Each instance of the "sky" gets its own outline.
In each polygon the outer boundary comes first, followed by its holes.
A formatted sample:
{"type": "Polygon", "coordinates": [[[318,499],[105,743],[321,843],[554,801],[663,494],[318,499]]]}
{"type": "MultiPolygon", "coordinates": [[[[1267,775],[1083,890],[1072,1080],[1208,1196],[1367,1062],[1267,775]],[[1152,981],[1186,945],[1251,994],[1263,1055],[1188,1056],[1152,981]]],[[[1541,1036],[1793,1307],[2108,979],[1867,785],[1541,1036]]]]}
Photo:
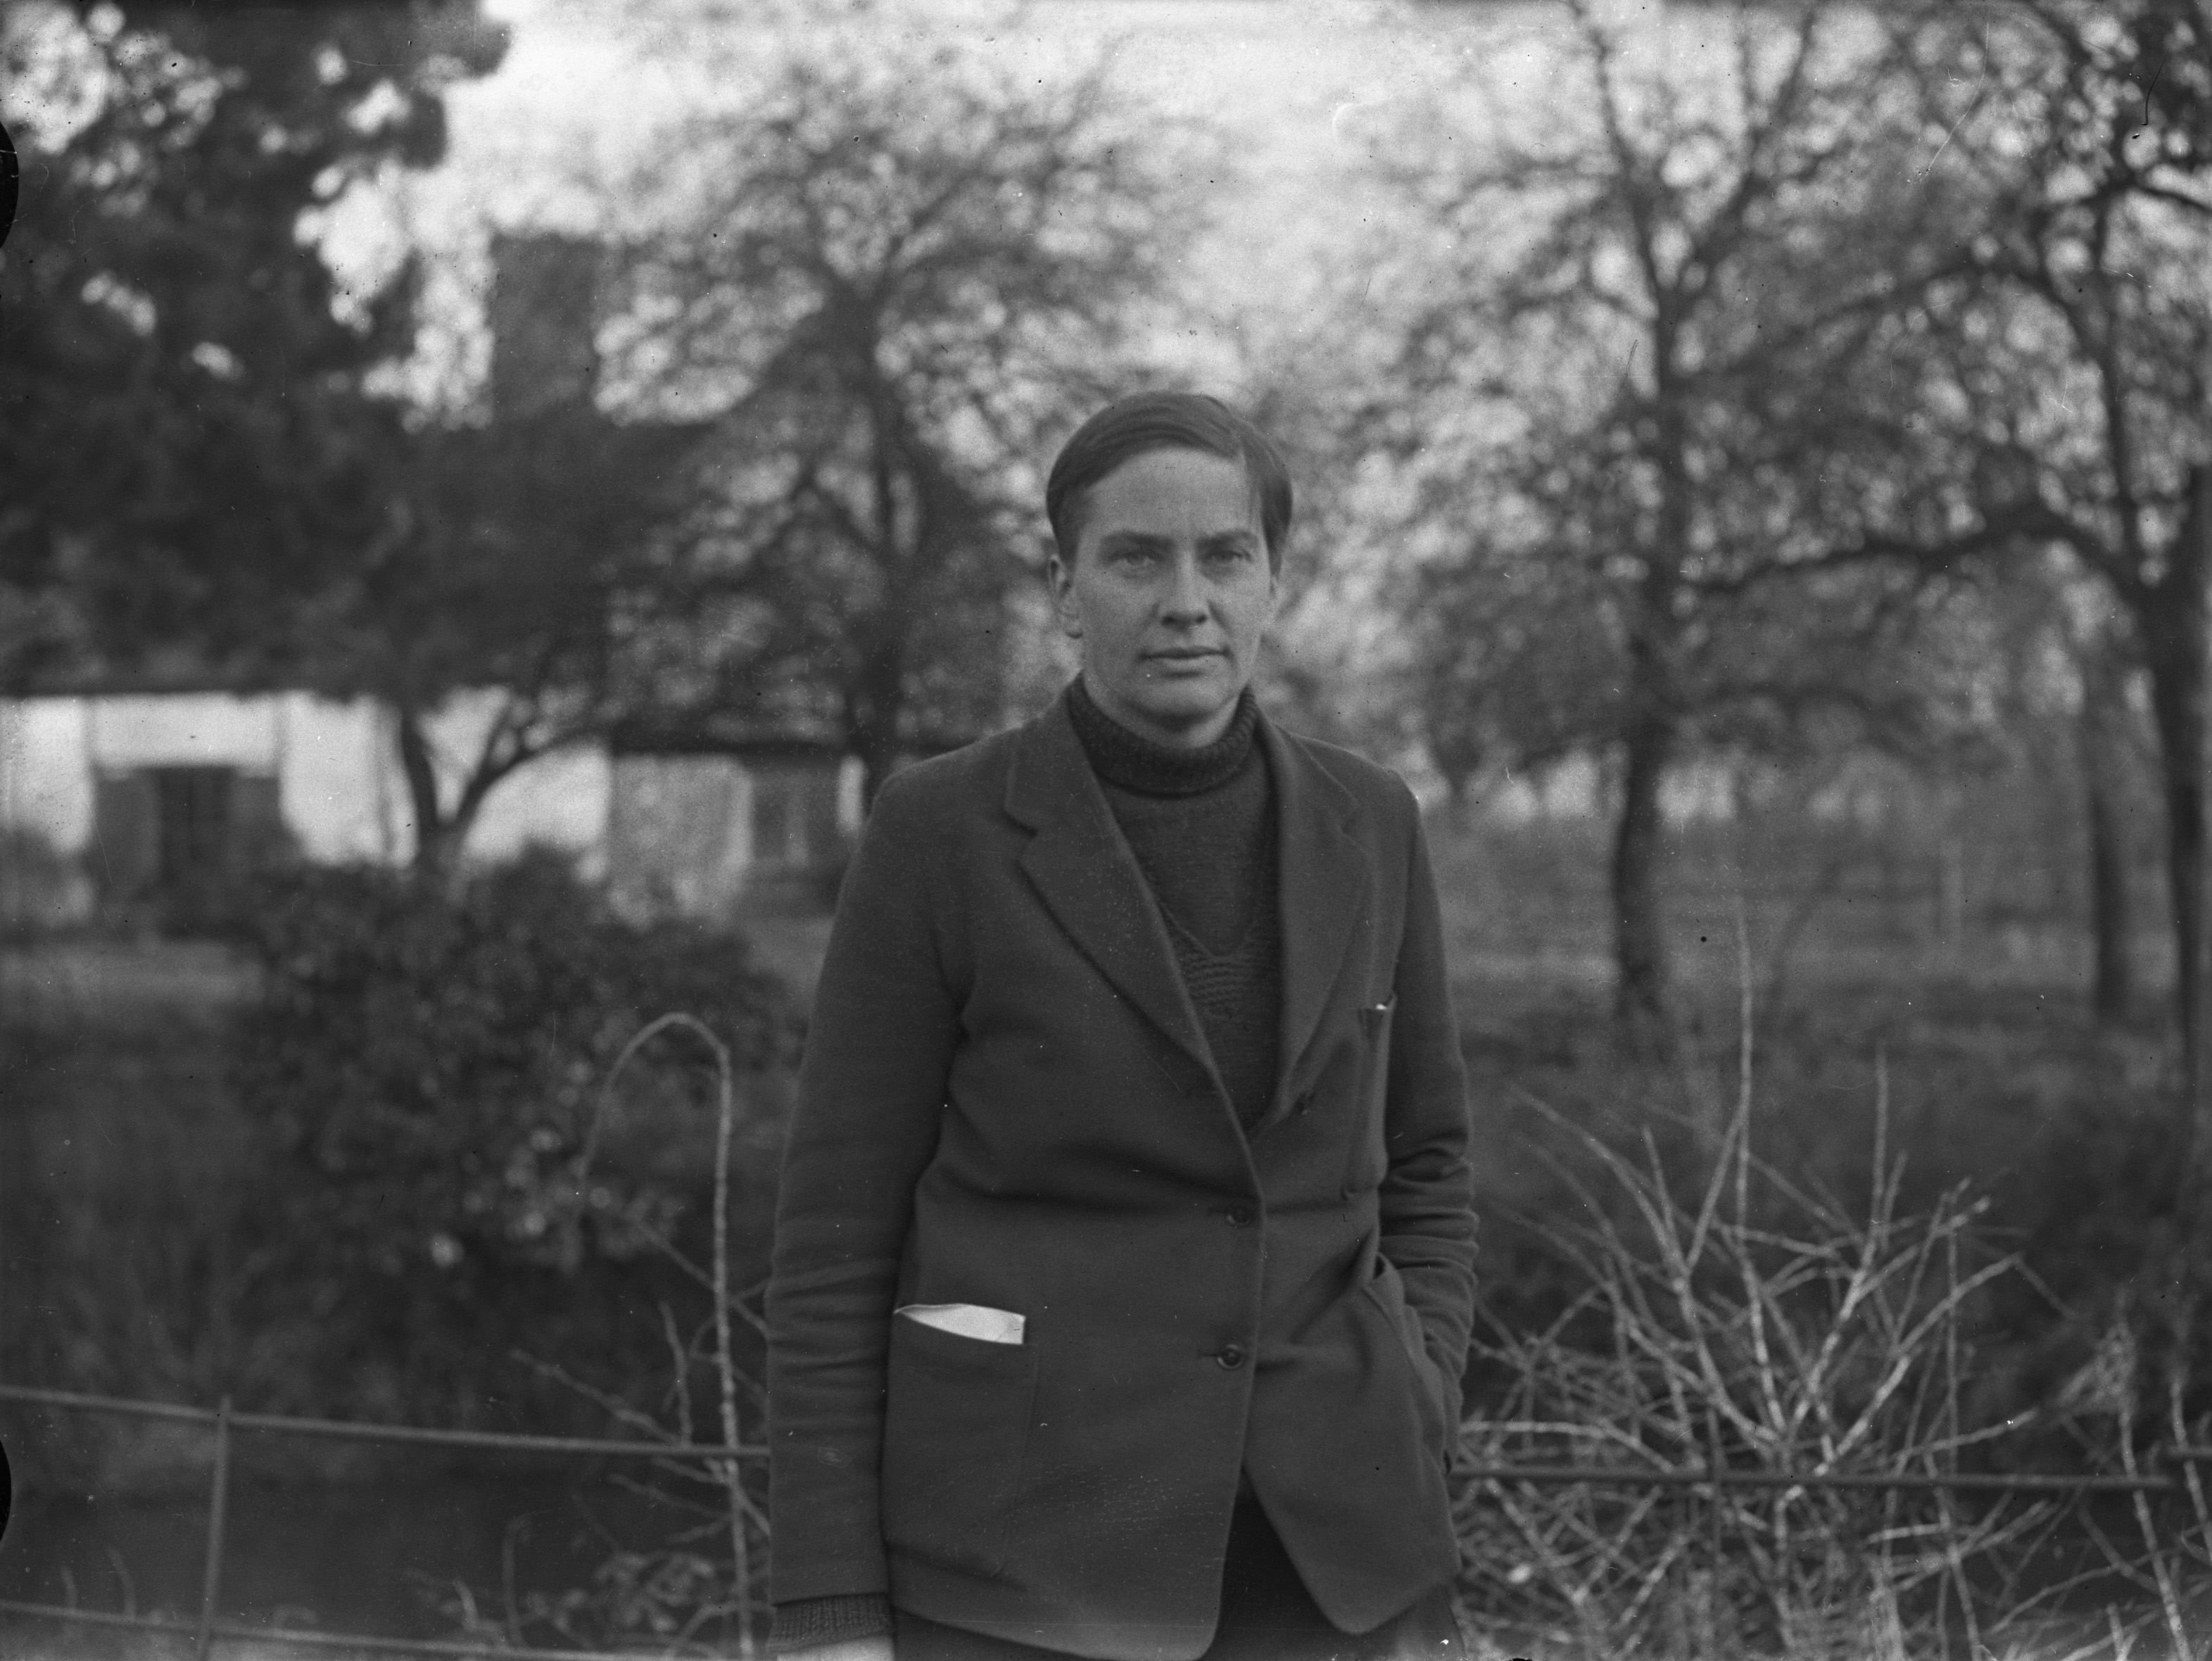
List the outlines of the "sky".
{"type": "MultiPolygon", "coordinates": [[[[1197,321],[1194,352],[1231,351],[1258,328],[1280,338],[1329,327],[1334,295],[1372,281],[1390,265],[1397,240],[1379,208],[1369,164],[1402,123],[1440,105],[1471,127],[1488,118],[1540,122],[1559,96],[1569,21],[1562,7],[1543,3],[1415,4],[1410,0],[878,0],[866,28],[955,40],[997,65],[1043,79],[1067,76],[1103,56],[1122,88],[1171,119],[1204,120],[1222,135],[1236,170],[1199,184],[1214,228],[1194,253],[1186,283],[1197,321]]],[[[614,173],[677,112],[721,96],[785,40],[819,27],[819,0],[489,0],[489,9],[514,29],[510,54],[498,72],[450,93],[453,143],[447,166],[410,186],[413,239],[455,250],[453,282],[479,290],[487,273],[470,255],[488,225],[587,228],[592,210],[569,182],[578,168],[614,173]]],[[[1645,0],[1613,0],[1601,11],[1677,52],[1705,50],[1694,30],[1656,27],[1662,8],[1645,0]]]]}

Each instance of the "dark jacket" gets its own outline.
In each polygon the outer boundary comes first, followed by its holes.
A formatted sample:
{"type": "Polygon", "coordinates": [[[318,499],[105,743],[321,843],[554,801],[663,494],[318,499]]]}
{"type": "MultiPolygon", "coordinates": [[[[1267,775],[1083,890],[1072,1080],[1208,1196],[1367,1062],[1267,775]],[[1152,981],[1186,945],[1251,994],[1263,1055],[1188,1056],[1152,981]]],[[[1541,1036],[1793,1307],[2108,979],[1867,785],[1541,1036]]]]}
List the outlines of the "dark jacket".
{"type": "Polygon", "coordinates": [[[1273,1104],[1248,1138],[1212,1067],[1162,919],[1060,704],[1034,722],[894,776],[880,791],[845,885],[817,996],[781,1184],[769,1302],[775,1599],[878,1592],[930,1619],[1041,1646],[1121,1661],[1190,1661],[1211,1638],[1240,1463],[1322,1611],[1347,1632],[1370,1629],[1451,1576],[1456,1562],[1443,1470],[1471,1320],[1474,1244],[1467,1110],[1431,877],[1415,801],[1392,773],[1261,722],[1278,806],[1283,962],[1282,1066],[1273,1104]],[[906,1302],[984,1304],[1025,1317],[1024,1342],[994,1345],[891,1317],[906,1302]]]}

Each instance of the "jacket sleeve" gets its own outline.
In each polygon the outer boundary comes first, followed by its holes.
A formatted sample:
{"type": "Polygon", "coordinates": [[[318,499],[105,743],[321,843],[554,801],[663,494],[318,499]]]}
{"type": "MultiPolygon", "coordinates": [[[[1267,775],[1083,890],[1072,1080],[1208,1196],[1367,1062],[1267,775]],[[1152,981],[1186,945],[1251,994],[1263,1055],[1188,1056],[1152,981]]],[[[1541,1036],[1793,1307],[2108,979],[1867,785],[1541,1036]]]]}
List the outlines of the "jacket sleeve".
{"type": "Polygon", "coordinates": [[[916,1183],[934,1153],[959,1013],[940,952],[939,886],[948,863],[931,824],[925,796],[899,776],[880,789],[844,881],[815,998],[779,1187],[773,1265],[767,1298],[774,1599],[777,1603],[881,1593],[889,1589],[878,1488],[889,1323],[916,1183]]]}
{"type": "Polygon", "coordinates": [[[1431,1358],[1443,1375],[1451,1423],[1458,1422],[1461,1383],[1473,1325],[1476,1228],[1469,1150],[1471,1130],[1463,1062],[1455,1031],[1437,897],[1419,810],[1407,794],[1405,806],[1411,820],[1403,930],[1393,988],[1395,998],[1385,1108],[1389,1161],[1380,1195],[1382,1250],[1402,1276],[1408,1302],[1419,1317],[1431,1358]]]}

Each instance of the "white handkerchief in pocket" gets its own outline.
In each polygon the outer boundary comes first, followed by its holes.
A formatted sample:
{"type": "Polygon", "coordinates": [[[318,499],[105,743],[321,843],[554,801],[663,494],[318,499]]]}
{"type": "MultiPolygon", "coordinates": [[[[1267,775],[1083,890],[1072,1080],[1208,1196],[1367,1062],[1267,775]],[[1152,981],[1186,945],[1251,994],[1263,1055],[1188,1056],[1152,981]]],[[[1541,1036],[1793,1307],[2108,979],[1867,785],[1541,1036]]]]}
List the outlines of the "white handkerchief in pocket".
{"type": "Polygon", "coordinates": [[[1018,1345],[1024,1342],[1025,1317],[1020,1314],[991,1307],[964,1304],[916,1305],[900,1305],[894,1313],[950,1333],[988,1342],[1018,1345]]]}

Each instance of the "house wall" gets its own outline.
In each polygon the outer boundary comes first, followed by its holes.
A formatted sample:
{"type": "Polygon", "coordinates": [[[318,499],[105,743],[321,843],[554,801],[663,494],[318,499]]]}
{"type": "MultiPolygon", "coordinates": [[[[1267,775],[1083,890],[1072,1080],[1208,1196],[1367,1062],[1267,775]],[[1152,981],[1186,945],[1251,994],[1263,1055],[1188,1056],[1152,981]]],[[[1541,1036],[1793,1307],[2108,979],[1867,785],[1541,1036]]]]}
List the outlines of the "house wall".
{"type": "Polygon", "coordinates": [[[64,852],[82,851],[91,835],[94,790],[85,741],[85,709],[82,699],[40,699],[0,702],[0,830],[33,833],[64,852]]]}
{"type": "Polygon", "coordinates": [[[849,757],[841,764],[817,758],[710,754],[626,755],[615,758],[605,848],[611,889],[617,906],[636,918],[672,914],[727,920],[750,911],[816,909],[825,903],[827,877],[837,869],[859,825],[860,764],[849,757]]]}
{"type": "Polygon", "coordinates": [[[673,913],[696,917],[724,918],[732,911],[744,888],[753,851],[751,838],[752,781],[741,764],[725,755],[624,756],[615,758],[605,848],[614,901],[625,915],[641,919],[673,913]]]}
{"type": "MultiPolygon", "coordinates": [[[[384,709],[369,700],[337,702],[293,692],[243,698],[220,694],[40,698],[0,703],[0,829],[33,832],[67,855],[92,855],[96,777],[156,766],[222,765],[276,779],[285,827],[307,857],[319,861],[398,861],[412,849],[412,817],[384,709]]],[[[602,861],[612,767],[602,751],[581,747],[539,759],[502,782],[489,796],[469,844],[471,854],[496,859],[533,842],[554,844],[580,855],[588,868],[602,861]]],[[[434,741],[456,756],[472,752],[495,714],[495,694],[456,697],[429,725],[434,741]]]]}

